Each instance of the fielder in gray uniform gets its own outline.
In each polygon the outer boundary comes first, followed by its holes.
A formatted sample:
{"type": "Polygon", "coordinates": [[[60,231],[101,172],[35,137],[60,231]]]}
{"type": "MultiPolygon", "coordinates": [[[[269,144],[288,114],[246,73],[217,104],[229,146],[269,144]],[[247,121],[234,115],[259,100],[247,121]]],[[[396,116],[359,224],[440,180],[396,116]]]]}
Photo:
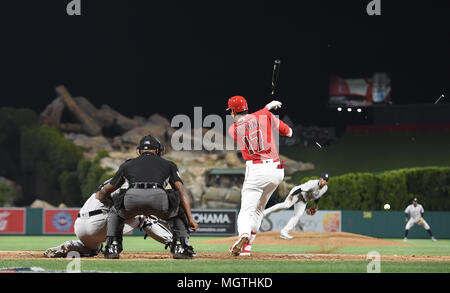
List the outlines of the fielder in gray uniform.
{"type": "Polygon", "coordinates": [[[315,201],[314,207],[307,210],[308,215],[314,215],[318,208],[318,204],[319,200],[328,189],[327,183],[328,185],[329,176],[327,173],[323,173],[320,177],[320,179],[310,180],[305,183],[295,187],[289,193],[284,202],[275,205],[269,208],[264,210],[263,215],[266,216],[274,212],[277,212],[281,210],[290,208],[294,204],[294,214],[287,224],[280,232],[280,237],[284,239],[290,239],[294,238],[288,233],[293,230],[295,226],[304,212],[309,201],[315,201]]]}
{"type": "MultiPolygon", "coordinates": [[[[79,212],[78,217],[74,224],[74,230],[78,240],[69,240],[56,247],[48,248],[43,254],[50,258],[66,257],[69,252],[73,251],[77,251],[81,257],[88,257],[95,256],[102,250],[102,244],[106,239],[106,226],[108,213],[112,205],[112,201],[101,202],[95,198],[96,193],[93,193],[85,203],[79,212]]],[[[139,215],[126,221],[123,232],[128,233],[137,228],[143,229],[147,234],[157,241],[168,246],[172,243],[172,234],[165,223],[153,216],[144,217],[146,216],[139,215]]],[[[128,187],[128,183],[126,182],[111,196],[115,196],[121,192],[124,192],[128,187]]],[[[98,190],[110,182],[111,178],[99,186],[98,190]]]]}
{"type": "Polygon", "coordinates": [[[414,197],[413,201],[414,202],[405,209],[406,223],[404,240],[406,243],[409,230],[411,228],[416,224],[423,226],[430,236],[432,241],[437,241],[433,236],[431,229],[427,222],[423,219],[424,209],[422,205],[418,204],[418,199],[414,197]],[[409,220],[408,216],[410,216],[409,220]]]}

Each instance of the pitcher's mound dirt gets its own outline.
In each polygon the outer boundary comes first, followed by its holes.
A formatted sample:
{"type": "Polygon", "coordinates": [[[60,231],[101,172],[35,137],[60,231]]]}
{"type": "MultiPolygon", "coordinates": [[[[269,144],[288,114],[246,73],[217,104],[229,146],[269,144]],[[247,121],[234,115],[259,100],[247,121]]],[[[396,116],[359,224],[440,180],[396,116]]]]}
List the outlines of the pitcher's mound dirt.
{"type": "MultiPolygon", "coordinates": [[[[266,232],[257,234],[257,236],[254,242],[255,245],[288,245],[292,246],[301,245],[342,247],[343,246],[411,246],[411,244],[400,242],[392,241],[356,234],[344,232],[294,232],[288,233],[295,238],[289,240],[281,239],[279,232],[274,231],[272,232],[266,232]]],[[[232,244],[237,240],[237,236],[229,237],[202,241],[199,243],[222,244],[232,244]]]]}

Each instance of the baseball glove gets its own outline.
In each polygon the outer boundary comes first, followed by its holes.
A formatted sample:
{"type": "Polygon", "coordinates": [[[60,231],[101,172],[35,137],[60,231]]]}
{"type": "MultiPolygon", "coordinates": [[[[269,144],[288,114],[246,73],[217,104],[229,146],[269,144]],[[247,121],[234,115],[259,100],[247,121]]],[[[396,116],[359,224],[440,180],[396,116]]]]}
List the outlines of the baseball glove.
{"type": "Polygon", "coordinates": [[[307,214],[311,216],[315,214],[317,210],[317,208],[311,207],[312,208],[308,208],[306,211],[307,214]]]}

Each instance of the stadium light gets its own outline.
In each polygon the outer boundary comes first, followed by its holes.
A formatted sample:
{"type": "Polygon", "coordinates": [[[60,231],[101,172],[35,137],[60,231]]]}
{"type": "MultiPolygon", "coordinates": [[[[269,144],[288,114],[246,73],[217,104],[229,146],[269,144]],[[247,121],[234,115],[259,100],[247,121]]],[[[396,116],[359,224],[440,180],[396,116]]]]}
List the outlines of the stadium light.
{"type": "Polygon", "coordinates": [[[347,108],[347,111],[350,112],[352,111],[352,108],[347,108]]]}
{"type": "Polygon", "coordinates": [[[362,111],[361,107],[360,109],[359,107],[357,110],[358,113],[361,113],[362,111]]]}
{"type": "Polygon", "coordinates": [[[340,108],[339,106],[337,109],[338,112],[341,112],[342,110],[341,106],[340,108]]]}

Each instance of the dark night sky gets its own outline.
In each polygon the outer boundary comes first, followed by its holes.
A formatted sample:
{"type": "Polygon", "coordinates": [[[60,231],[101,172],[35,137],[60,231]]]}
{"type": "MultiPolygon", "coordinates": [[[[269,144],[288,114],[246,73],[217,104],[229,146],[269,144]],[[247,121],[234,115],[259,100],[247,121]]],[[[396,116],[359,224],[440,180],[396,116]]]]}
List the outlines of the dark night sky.
{"type": "Polygon", "coordinates": [[[430,1],[382,0],[382,16],[367,16],[365,10],[369,0],[349,1],[314,1],[311,5],[303,1],[229,1],[182,1],[82,0],[82,17],[66,16],[65,7],[69,1],[11,1],[2,3],[0,61],[0,106],[30,107],[40,111],[55,97],[54,86],[64,84],[74,96],[86,96],[97,106],[106,103],[124,114],[148,116],[156,111],[169,117],[180,113],[193,114],[193,106],[203,106],[204,114],[215,113],[223,115],[228,97],[239,94],[247,98],[251,110],[256,110],[270,101],[270,84],[273,60],[279,57],[282,61],[279,86],[279,99],[286,105],[279,113],[288,113],[295,122],[323,122],[326,117],[319,118],[327,100],[329,76],[334,73],[345,77],[369,77],[375,72],[388,72],[393,86],[392,98],[394,103],[430,103],[447,90],[449,85],[450,35],[446,6],[430,1]]]}

